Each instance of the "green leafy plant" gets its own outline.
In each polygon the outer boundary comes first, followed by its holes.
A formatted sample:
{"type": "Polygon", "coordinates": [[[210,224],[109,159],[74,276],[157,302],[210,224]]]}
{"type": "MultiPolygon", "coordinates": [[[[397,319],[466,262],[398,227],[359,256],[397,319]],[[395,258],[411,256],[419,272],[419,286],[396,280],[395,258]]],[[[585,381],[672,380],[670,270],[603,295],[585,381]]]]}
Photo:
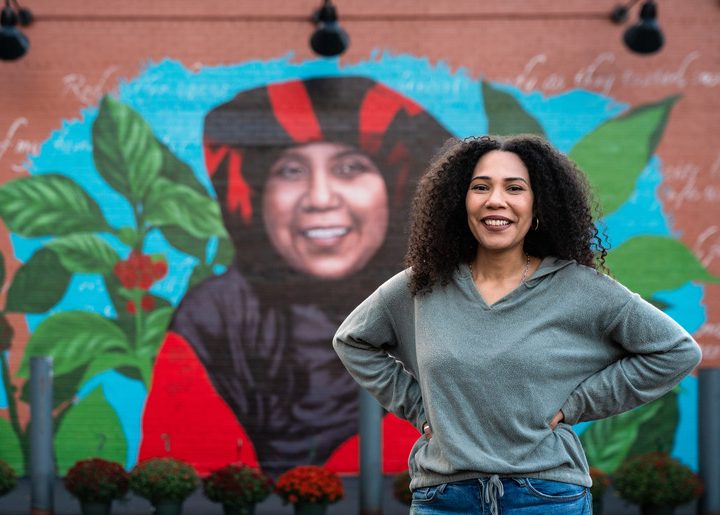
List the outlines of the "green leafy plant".
{"type": "Polygon", "coordinates": [[[249,509],[252,506],[266,499],[273,492],[273,483],[270,478],[258,470],[242,464],[230,464],[213,472],[203,479],[203,493],[210,500],[229,506],[249,509]]]}
{"type": "MultiPolygon", "coordinates": [[[[79,387],[100,373],[111,370],[149,386],[153,362],[174,310],[167,300],[152,293],[153,286],[167,275],[168,265],[165,255],[150,255],[144,250],[148,236],[161,234],[173,247],[199,260],[190,279],[191,285],[210,275],[215,265],[227,265],[232,259],[232,248],[222,222],[219,207],[190,169],[159,140],[139,114],[126,105],[108,96],[102,99],[92,130],[93,158],[99,179],[120,196],[116,208],[127,207],[128,225],[112,227],[95,198],[73,179],[52,171],[10,181],[0,185],[0,216],[11,232],[28,239],[39,238],[39,248],[19,267],[7,289],[6,303],[0,314],[0,351],[8,350],[14,334],[5,313],[45,314],[61,300],[75,274],[93,274],[100,277],[111,304],[102,314],[79,310],[50,313],[37,327],[27,343],[16,379],[27,380],[30,360],[34,356],[48,356],[53,359],[56,448],[66,450],[58,454],[58,467],[61,473],[78,459],[96,455],[123,461],[126,450],[125,439],[117,418],[104,416],[111,410],[103,394],[79,402],[75,397],[79,387]],[[81,409],[84,422],[105,424],[93,433],[105,435],[103,439],[77,440],[71,430],[63,430],[68,412],[81,409]],[[205,253],[211,241],[218,244],[212,259],[205,253]],[[103,445],[112,435],[113,445],[103,445]]],[[[26,430],[19,422],[17,401],[29,401],[25,386],[17,399],[4,352],[0,352],[4,384],[8,397],[9,424],[0,418],[0,441],[13,442],[24,454],[19,466],[27,470],[28,451],[26,430]]],[[[0,262],[0,286],[5,280],[4,262],[0,262]]]]}
{"type": "Polygon", "coordinates": [[[200,479],[191,465],[179,459],[169,458],[153,458],[141,462],[133,468],[129,475],[129,485],[131,490],[138,495],[147,499],[154,504],[161,501],[182,501],[193,493],[199,485],[200,479]]]}
{"type": "Polygon", "coordinates": [[[128,475],[122,466],[118,463],[98,458],[77,461],[69,470],[64,479],[64,485],[67,491],[80,500],[103,503],[121,498],[127,493],[129,485],[128,480],[128,475]]]}
{"type": "Polygon", "coordinates": [[[4,461],[0,460],[0,497],[8,493],[13,490],[17,483],[17,477],[15,472],[13,468],[8,464],[4,461]]]}
{"type": "Polygon", "coordinates": [[[662,452],[649,452],[634,456],[623,463],[615,472],[613,476],[613,484],[620,497],[628,502],[640,505],[656,505],[675,506],[683,504],[699,497],[703,491],[703,485],[701,479],[688,467],[666,453],[662,452]]]}
{"type": "Polygon", "coordinates": [[[412,494],[410,490],[410,484],[411,478],[408,470],[406,470],[397,474],[393,477],[393,497],[403,504],[410,506],[412,502],[412,494]]]}
{"type": "Polygon", "coordinates": [[[276,483],[275,492],[286,502],[294,504],[330,504],[338,501],[344,496],[344,490],[342,482],[337,474],[320,466],[306,465],[295,467],[280,475],[276,483]]]}

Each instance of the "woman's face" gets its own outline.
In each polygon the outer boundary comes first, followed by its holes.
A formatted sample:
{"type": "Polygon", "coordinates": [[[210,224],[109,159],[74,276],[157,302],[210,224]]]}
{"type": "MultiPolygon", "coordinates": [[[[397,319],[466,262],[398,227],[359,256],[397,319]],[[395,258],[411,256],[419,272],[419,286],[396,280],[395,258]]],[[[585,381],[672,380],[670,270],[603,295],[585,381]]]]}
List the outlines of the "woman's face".
{"type": "Polygon", "coordinates": [[[521,248],[532,223],[534,198],[528,171],[521,159],[515,153],[504,151],[492,151],[482,156],[475,166],[466,196],[466,207],[469,227],[478,242],[480,248],[491,251],[505,251],[521,248]]]}
{"type": "Polygon", "coordinates": [[[388,225],[388,197],[385,182],[378,169],[369,157],[346,145],[322,142],[307,144],[289,148],[271,165],[263,196],[263,218],[267,233],[276,250],[294,269],[319,278],[339,279],[362,269],[378,250],[384,241],[388,225]]]}

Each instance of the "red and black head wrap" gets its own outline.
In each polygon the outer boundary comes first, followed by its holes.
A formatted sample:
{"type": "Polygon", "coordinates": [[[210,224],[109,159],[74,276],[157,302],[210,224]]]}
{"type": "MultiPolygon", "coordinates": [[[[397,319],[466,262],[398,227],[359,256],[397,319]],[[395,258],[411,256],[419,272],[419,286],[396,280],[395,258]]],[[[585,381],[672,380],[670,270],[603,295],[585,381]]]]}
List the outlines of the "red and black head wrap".
{"type": "Polygon", "coordinates": [[[364,152],[374,160],[385,180],[390,204],[390,223],[385,244],[355,279],[366,280],[374,276],[373,285],[401,268],[405,247],[409,210],[416,183],[433,153],[451,134],[416,103],[383,85],[365,77],[332,77],[284,82],[246,91],[210,111],[205,120],[204,141],[206,165],[220,203],[225,225],[235,245],[236,263],[252,282],[283,282],[285,293],[289,284],[296,283],[301,291],[307,292],[308,282],[323,282],[292,271],[273,249],[265,233],[260,202],[269,167],[286,147],[313,142],[325,141],[345,144],[364,152]]]}

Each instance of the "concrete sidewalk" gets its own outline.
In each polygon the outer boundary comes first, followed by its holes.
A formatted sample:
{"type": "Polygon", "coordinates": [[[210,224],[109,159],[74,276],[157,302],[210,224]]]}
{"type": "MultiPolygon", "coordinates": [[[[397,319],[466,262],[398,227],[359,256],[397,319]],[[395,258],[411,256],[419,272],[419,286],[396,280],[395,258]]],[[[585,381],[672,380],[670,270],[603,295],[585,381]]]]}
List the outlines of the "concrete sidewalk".
{"type": "MultiPolygon", "coordinates": [[[[28,479],[22,479],[13,491],[0,499],[0,515],[26,515],[30,513],[30,485],[28,479]]],[[[345,496],[340,502],[329,506],[327,515],[353,515],[358,513],[358,477],[343,477],[345,496]]],[[[208,501],[198,489],[183,505],[183,515],[222,515],[222,507],[218,504],[208,501]]],[[[143,498],[128,494],[127,498],[113,503],[113,515],[150,515],[152,511],[151,505],[143,498]]],[[[54,515],[80,515],[79,502],[64,489],[62,482],[58,480],[54,492],[54,515]]],[[[409,508],[393,498],[392,491],[392,476],[385,476],[384,483],[383,515],[408,515],[409,508]]],[[[609,491],[604,498],[604,515],[636,515],[640,513],[638,507],[626,504],[609,491]]],[[[256,515],[293,515],[292,505],[284,505],[278,496],[273,495],[257,506],[256,515]]],[[[676,509],[675,515],[694,515],[696,511],[696,503],[691,503],[676,509]]]]}

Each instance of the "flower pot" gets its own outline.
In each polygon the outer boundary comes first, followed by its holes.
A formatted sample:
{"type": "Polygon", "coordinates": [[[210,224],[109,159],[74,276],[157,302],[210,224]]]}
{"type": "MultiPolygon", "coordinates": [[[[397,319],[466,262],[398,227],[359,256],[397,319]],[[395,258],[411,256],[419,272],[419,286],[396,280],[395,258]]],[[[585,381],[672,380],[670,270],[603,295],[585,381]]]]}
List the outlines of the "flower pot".
{"type": "Polygon", "coordinates": [[[254,515],[255,511],[255,504],[240,506],[233,505],[223,504],[223,511],[224,515],[254,515]]]}
{"type": "Polygon", "coordinates": [[[154,503],[154,509],[155,507],[154,515],[182,515],[182,509],[183,501],[173,500],[161,500],[154,503]]]}
{"type": "Polygon", "coordinates": [[[660,505],[648,504],[644,504],[640,506],[641,515],[673,515],[676,507],[669,505],[660,505]]]}
{"type": "Polygon", "coordinates": [[[327,508],[327,504],[317,503],[295,503],[294,506],[294,511],[295,515],[325,515],[327,508]]]}
{"type": "Polygon", "coordinates": [[[110,515],[111,511],[112,501],[107,502],[89,501],[80,501],[81,511],[81,515],[110,515]]]}

